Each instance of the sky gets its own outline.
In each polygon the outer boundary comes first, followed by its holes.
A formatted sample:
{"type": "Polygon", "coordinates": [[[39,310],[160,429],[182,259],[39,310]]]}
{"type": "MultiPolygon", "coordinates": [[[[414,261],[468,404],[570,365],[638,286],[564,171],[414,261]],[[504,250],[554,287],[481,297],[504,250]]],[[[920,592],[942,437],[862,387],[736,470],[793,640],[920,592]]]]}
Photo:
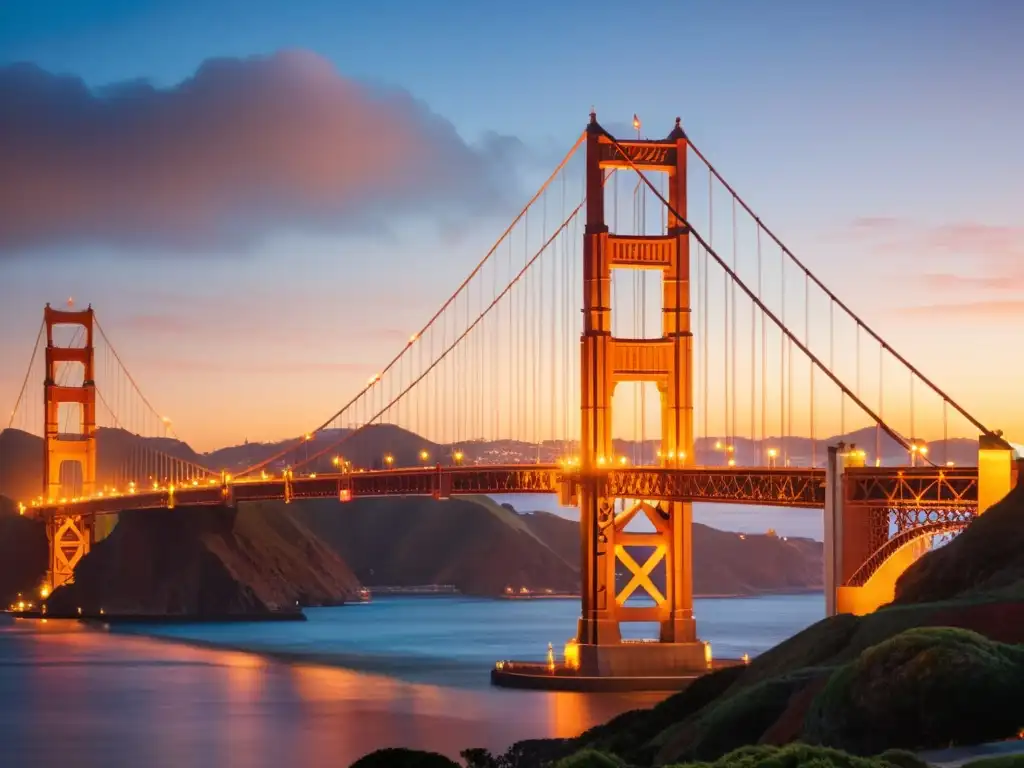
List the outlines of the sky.
{"type": "Polygon", "coordinates": [[[8,413],[18,396],[45,302],[92,304],[118,352],[150,401],[173,418],[177,433],[201,451],[242,441],[282,439],[318,425],[379,370],[452,292],[579,135],[592,107],[605,127],[628,127],[634,112],[652,135],[665,135],[679,115],[689,136],[788,246],[895,347],[986,424],[1022,440],[1020,326],[1024,316],[1024,48],[1024,5],[1000,0],[828,3],[805,0],[664,0],[631,7],[623,3],[527,0],[512,4],[399,0],[379,3],[126,0],[7,2],[0,11],[0,407],[8,413]]]}

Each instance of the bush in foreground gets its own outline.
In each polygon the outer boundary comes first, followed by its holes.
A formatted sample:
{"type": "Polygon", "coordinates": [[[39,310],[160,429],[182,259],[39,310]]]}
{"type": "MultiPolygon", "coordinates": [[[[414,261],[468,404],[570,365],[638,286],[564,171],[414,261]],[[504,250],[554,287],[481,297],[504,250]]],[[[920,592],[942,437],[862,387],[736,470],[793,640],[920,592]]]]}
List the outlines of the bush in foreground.
{"type": "Polygon", "coordinates": [[[972,744],[1012,737],[1024,722],[1024,698],[1019,694],[1024,682],[1024,649],[990,640],[972,631],[932,627],[909,630],[865,650],[859,657],[835,671],[810,708],[805,723],[805,739],[858,754],[872,754],[888,748],[922,749],[941,748],[956,744],[972,744]]]}
{"type": "Polygon", "coordinates": [[[349,768],[461,768],[458,764],[438,753],[400,748],[388,748],[369,753],[352,764],[349,768]]]}
{"type": "Polygon", "coordinates": [[[892,752],[873,757],[859,757],[835,749],[798,743],[782,746],[749,746],[734,751],[713,762],[676,764],[688,768],[926,768],[926,764],[909,753],[892,752]]]}

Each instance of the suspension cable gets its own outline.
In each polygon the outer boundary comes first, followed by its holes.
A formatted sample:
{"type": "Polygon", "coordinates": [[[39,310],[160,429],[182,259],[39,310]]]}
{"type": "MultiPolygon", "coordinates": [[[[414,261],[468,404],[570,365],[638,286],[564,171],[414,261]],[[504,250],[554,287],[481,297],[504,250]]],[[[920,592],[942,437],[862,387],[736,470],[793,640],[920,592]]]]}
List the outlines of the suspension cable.
{"type": "Polygon", "coordinates": [[[619,142],[605,130],[601,129],[603,133],[618,151],[626,163],[641,177],[652,192],[668,209],[686,227],[726,273],[738,286],[780,330],[788,340],[810,358],[814,363],[834,384],[840,388],[893,439],[909,451],[910,447],[906,439],[881,420],[868,405],[859,398],[802,343],[740,278],[707,242],[652,184],[645,173],[639,168],[619,142]]]}
{"type": "Polygon", "coordinates": [[[692,142],[688,142],[690,147],[701,161],[708,167],[709,171],[729,192],[746,212],[755,220],[757,224],[812,281],[877,342],[897,360],[906,367],[927,386],[950,405],[973,425],[988,437],[999,438],[994,432],[988,429],[887,343],[879,334],[868,325],[818,278],[786,246],[776,234],[765,225],[756,213],[712,165],[706,157],[692,142]]]}

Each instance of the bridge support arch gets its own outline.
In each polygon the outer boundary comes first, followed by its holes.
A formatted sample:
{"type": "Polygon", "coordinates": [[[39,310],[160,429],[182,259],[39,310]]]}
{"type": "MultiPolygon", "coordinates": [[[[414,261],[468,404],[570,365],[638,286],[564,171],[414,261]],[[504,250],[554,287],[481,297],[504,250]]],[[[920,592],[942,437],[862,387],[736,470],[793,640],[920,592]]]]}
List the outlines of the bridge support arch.
{"type": "Polygon", "coordinates": [[[937,468],[930,474],[903,472],[875,477],[863,467],[863,452],[830,446],[826,470],[825,539],[826,615],[845,613],[864,615],[894,600],[896,582],[905,570],[927,551],[933,536],[960,531],[977,515],[982,514],[1017,485],[1021,461],[1014,449],[997,437],[980,438],[977,475],[962,474],[954,468],[937,468]]]}
{"type": "Polygon", "coordinates": [[[692,592],[691,504],[680,501],[652,502],[641,499],[616,499],[608,494],[607,473],[613,461],[611,407],[615,385],[625,381],[655,382],[661,395],[662,417],[661,456],[672,466],[686,466],[693,458],[692,337],[690,327],[689,230],[670,213],[667,236],[624,236],[610,233],[605,221],[603,185],[605,168],[632,168],[623,151],[641,170],[667,173],[671,205],[685,217],[687,140],[679,122],[667,138],[660,141],[613,141],[592,115],[586,138],[587,193],[583,277],[584,332],[581,341],[581,442],[579,499],[581,514],[582,609],[577,634],[580,668],[584,674],[653,676],[707,667],[705,645],[697,641],[692,592]],[[611,269],[658,269],[663,273],[663,333],[659,339],[624,339],[611,336],[611,269]],[[629,621],[658,622],[658,642],[623,643],[620,623],[629,621]],[[636,516],[646,517],[655,531],[651,533],[628,533],[625,526],[636,516]],[[653,607],[626,606],[629,596],[643,591],[655,602],[653,607]],[[664,562],[665,593],[651,581],[652,570],[664,562]],[[641,562],[635,559],[630,547],[645,547],[651,554],[641,562]],[[628,583],[620,590],[616,582],[616,571],[628,571],[628,583]]]}

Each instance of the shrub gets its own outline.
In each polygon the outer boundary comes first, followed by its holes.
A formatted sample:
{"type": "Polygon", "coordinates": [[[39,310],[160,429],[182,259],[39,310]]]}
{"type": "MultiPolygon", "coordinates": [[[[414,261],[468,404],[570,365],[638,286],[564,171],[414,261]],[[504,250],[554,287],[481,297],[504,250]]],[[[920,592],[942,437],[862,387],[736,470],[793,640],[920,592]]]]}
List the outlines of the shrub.
{"type": "Polygon", "coordinates": [[[805,723],[805,737],[810,741],[867,755],[890,748],[923,749],[946,747],[958,743],[977,743],[1014,736],[1024,719],[1024,697],[1020,697],[1020,687],[1024,682],[1024,649],[998,643],[966,630],[934,627],[911,629],[865,650],[858,658],[838,669],[812,704],[805,723]]]}
{"type": "MultiPolygon", "coordinates": [[[[675,768],[750,768],[905,768],[908,754],[892,755],[887,760],[883,755],[871,758],[855,756],[835,749],[798,743],[780,747],[760,745],[744,747],[728,754],[713,762],[678,764],[675,768]],[[897,761],[891,762],[891,757],[896,757],[897,761]]],[[[925,765],[917,760],[919,765],[925,765]]]]}
{"type": "Polygon", "coordinates": [[[564,758],[555,764],[554,768],[624,768],[625,764],[617,757],[604,752],[590,749],[586,749],[564,758]]]}
{"type": "Polygon", "coordinates": [[[400,748],[387,748],[370,753],[361,758],[351,765],[350,768],[460,768],[458,764],[438,753],[400,748]]]}

